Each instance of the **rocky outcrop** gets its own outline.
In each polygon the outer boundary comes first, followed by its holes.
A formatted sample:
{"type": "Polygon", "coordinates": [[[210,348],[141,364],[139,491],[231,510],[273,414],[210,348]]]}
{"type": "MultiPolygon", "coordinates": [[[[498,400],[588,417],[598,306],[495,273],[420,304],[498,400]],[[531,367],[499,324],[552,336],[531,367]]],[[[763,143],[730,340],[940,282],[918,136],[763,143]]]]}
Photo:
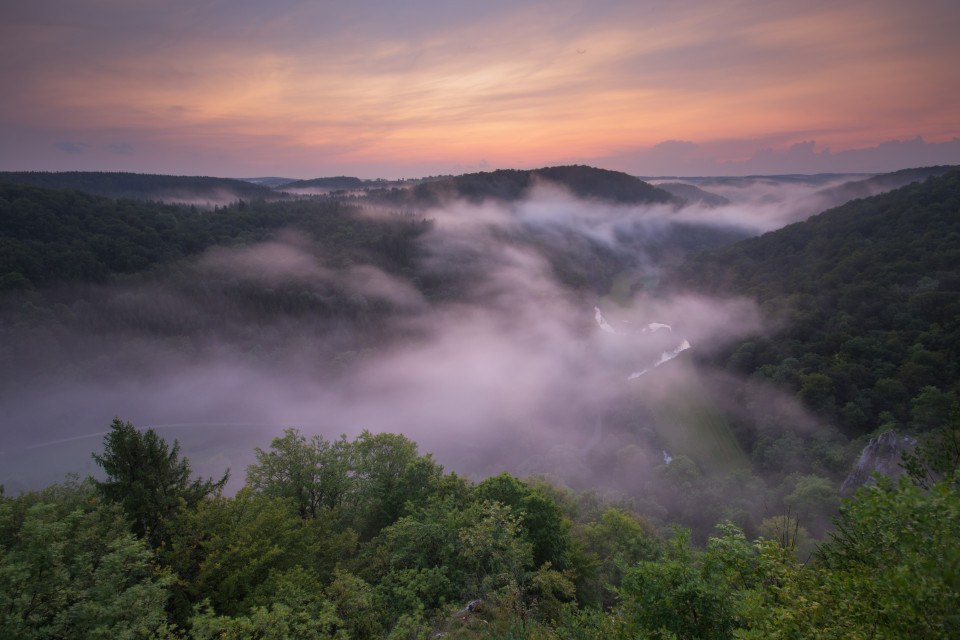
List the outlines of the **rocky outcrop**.
{"type": "Polygon", "coordinates": [[[840,487],[840,495],[851,495],[861,486],[871,483],[874,472],[891,477],[897,477],[903,473],[903,469],[899,465],[903,452],[911,450],[916,445],[916,440],[903,436],[899,436],[893,431],[887,431],[872,439],[863,450],[854,470],[849,474],[840,487]]]}

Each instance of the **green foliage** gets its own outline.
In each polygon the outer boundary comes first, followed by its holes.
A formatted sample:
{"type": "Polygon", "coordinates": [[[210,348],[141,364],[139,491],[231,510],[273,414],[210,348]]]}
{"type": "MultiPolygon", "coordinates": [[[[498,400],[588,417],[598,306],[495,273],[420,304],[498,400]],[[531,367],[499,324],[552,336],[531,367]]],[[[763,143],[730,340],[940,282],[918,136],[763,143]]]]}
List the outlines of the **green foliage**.
{"type": "Polygon", "coordinates": [[[290,499],[295,505],[300,516],[314,518],[340,507],[352,492],[353,482],[351,474],[353,468],[352,449],[344,435],[333,443],[316,434],[308,440],[297,429],[286,429],[282,438],[275,438],[271,443],[271,451],[267,452],[258,447],[255,450],[257,462],[247,469],[247,485],[253,490],[267,496],[290,499]]]}
{"type": "Polygon", "coordinates": [[[758,527],[761,537],[775,541],[783,549],[792,553],[800,560],[805,561],[809,560],[816,548],[816,543],[807,528],[801,525],[801,520],[789,512],[763,519],[758,527]]]}
{"type": "Polygon", "coordinates": [[[689,532],[676,528],[674,537],[667,549],[667,557],[661,560],[641,562],[627,570],[618,592],[621,596],[620,607],[628,632],[654,638],[699,638],[704,640],[729,638],[736,625],[736,604],[732,584],[733,575],[719,557],[720,551],[714,547],[701,556],[688,546],[689,532]]]}
{"type": "Polygon", "coordinates": [[[951,408],[954,402],[950,394],[942,392],[936,386],[926,386],[912,399],[910,412],[911,416],[911,427],[918,432],[928,432],[938,428],[947,423],[950,418],[951,408]]]}
{"type": "Polygon", "coordinates": [[[955,487],[957,483],[957,475],[960,468],[960,404],[954,404],[948,422],[920,442],[916,450],[904,452],[901,465],[915,484],[925,489],[936,483],[944,483],[955,487]]]}
{"type": "Polygon", "coordinates": [[[759,539],[752,544],[754,553],[747,559],[745,572],[742,568],[745,564],[738,563],[735,568],[742,572],[742,588],[738,594],[738,613],[739,627],[733,631],[732,637],[745,640],[776,638],[786,640],[799,640],[815,637],[825,637],[822,629],[816,629],[811,620],[819,617],[821,608],[821,593],[817,590],[814,573],[796,562],[794,553],[774,540],[759,539]]]}
{"type": "Polygon", "coordinates": [[[369,584],[357,576],[341,570],[336,570],[332,580],[325,590],[325,595],[334,604],[336,613],[341,620],[349,638],[359,640],[364,640],[379,637],[381,630],[379,621],[380,615],[377,610],[373,592],[369,584]]]}
{"type": "Polygon", "coordinates": [[[267,607],[256,607],[247,615],[233,617],[217,616],[211,608],[201,609],[190,621],[190,640],[271,640],[275,639],[292,640],[346,640],[351,637],[339,628],[341,621],[334,615],[332,605],[326,601],[317,606],[295,608],[283,603],[275,603],[267,607]]]}
{"type": "Polygon", "coordinates": [[[64,490],[0,501],[0,637],[25,639],[57,638],[128,639],[159,637],[166,633],[167,620],[164,608],[172,578],[153,564],[153,556],[145,541],[134,536],[117,508],[98,504],[86,492],[78,494],[75,489],[64,486],[64,490]]]}
{"type": "Polygon", "coordinates": [[[563,611],[565,605],[575,601],[576,591],[575,579],[577,574],[573,570],[559,571],[552,569],[550,563],[546,563],[536,571],[531,580],[530,590],[535,603],[534,607],[539,620],[555,624],[561,619],[563,611]]]}
{"type": "Polygon", "coordinates": [[[350,531],[339,533],[333,531],[330,522],[322,518],[305,520],[293,514],[282,499],[256,495],[244,488],[233,498],[218,497],[202,502],[182,523],[182,534],[170,545],[180,567],[196,567],[189,575],[189,582],[182,585],[189,601],[194,603],[206,598],[218,614],[235,615],[247,613],[254,602],[264,600],[264,594],[256,589],[265,582],[274,581],[299,567],[309,570],[322,583],[329,580],[337,563],[352,553],[356,544],[356,537],[350,531]]]}
{"type": "Polygon", "coordinates": [[[532,549],[534,566],[539,567],[547,563],[559,569],[567,569],[569,561],[567,554],[569,544],[568,523],[564,523],[562,513],[556,502],[539,487],[529,486],[505,472],[481,481],[475,488],[476,499],[494,501],[510,507],[514,513],[520,517],[520,527],[532,549]]]}
{"type": "Polygon", "coordinates": [[[904,637],[951,638],[960,633],[960,555],[956,543],[960,528],[960,496],[948,481],[937,483],[925,491],[904,477],[896,484],[881,479],[876,485],[861,489],[854,500],[844,505],[830,542],[820,548],[820,598],[827,604],[821,624],[830,629],[833,637],[853,637],[900,638],[904,637]]]}
{"type": "Polygon", "coordinates": [[[460,555],[468,572],[472,576],[476,594],[482,596],[501,589],[516,591],[523,588],[526,570],[532,563],[531,545],[524,541],[520,529],[520,519],[514,515],[509,507],[496,502],[485,502],[480,510],[479,519],[458,531],[460,555]]]}
{"type": "Polygon", "coordinates": [[[150,428],[140,433],[131,423],[113,419],[110,432],[104,437],[104,451],[102,455],[93,454],[94,459],[107,475],[105,480],[96,484],[99,492],[106,501],[120,504],[132,523],[134,533],[147,539],[155,547],[168,538],[168,525],[182,507],[189,509],[196,506],[204,497],[219,492],[227,482],[229,469],[219,481],[196,479],[190,481],[190,463],[179,455],[179,444],[175,441],[172,448],[150,428]]]}
{"type": "Polygon", "coordinates": [[[447,491],[458,492],[456,478],[444,478],[442,467],[435,462],[430,454],[419,456],[416,444],[402,435],[386,433],[373,434],[365,430],[351,443],[343,436],[331,442],[317,435],[308,439],[295,429],[287,429],[282,438],[274,438],[269,452],[256,448],[257,462],[247,469],[247,483],[254,491],[264,495],[289,499],[301,517],[314,518],[331,512],[340,520],[360,532],[362,539],[368,539],[412,509],[447,491]]]}
{"type": "Polygon", "coordinates": [[[726,362],[731,369],[771,381],[791,391],[824,419],[837,422],[849,437],[873,432],[883,411],[906,424],[912,397],[917,430],[929,429],[944,406],[934,391],[943,393],[960,383],[957,337],[960,331],[960,172],[954,170],[879,196],[857,200],[771,233],[692,257],[682,268],[676,280],[707,293],[747,295],[757,300],[782,329],[771,336],[748,340],[731,348],[726,362]]]}
{"type": "Polygon", "coordinates": [[[776,545],[762,544],[757,574],[758,578],[742,596],[740,638],[895,638],[912,637],[945,639],[956,637],[960,629],[960,581],[960,554],[955,543],[960,531],[960,495],[949,473],[936,479],[925,472],[938,467],[940,441],[935,440],[928,446],[919,448],[910,458],[923,473],[904,476],[897,483],[879,476],[875,484],[860,489],[853,500],[844,501],[829,540],[818,548],[817,563],[805,569],[788,561],[789,550],[776,545]]]}
{"type": "Polygon", "coordinates": [[[599,521],[577,528],[576,533],[585,543],[584,551],[595,558],[596,566],[581,586],[581,591],[586,591],[587,601],[592,597],[605,607],[613,606],[616,596],[616,588],[620,585],[625,569],[643,561],[653,561],[661,556],[663,549],[656,532],[650,524],[616,508],[609,508],[602,515],[599,521]]]}
{"type": "Polygon", "coordinates": [[[436,500],[385,528],[367,547],[363,555],[366,575],[379,585],[377,592],[389,622],[412,610],[438,610],[449,604],[490,597],[502,589],[516,595],[526,588],[531,565],[530,544],[525,540],[519,518],[505,505],[488,501],[459,504],[450,496],[442,500],[436,500]]]}
{"type": "MultiPolygon", "coordinates": [[[[327,252],[330,265],[341,265],[350,260],[371,262],[394,269],[409,268],[418,253],[412,243],[430,224],[397,217],[388,220],[358,217],[358,209],[333,200],[313,199],[273,202],[261,199],[203,211],[190,207],[146,201],[114,200],[97,195],[0,182],[0,292],[35,289],[63,282],[102,282],[115,275],[147,272],[198,253],[215,245],[244,245],[268,240],[283,227],[295,227],[308,235],[327,252]]],[[[255,185],[231,181],[242,188],[263,189],[255,185]]]]}
{"type": "Polygon", "coordinates": [[[430,453],[422,457],[418,456],[417,445],[402,435],[386,433],[373,434],[365,429],[353,443],[355,464],[353,475],[357,483],[357,490],[352,501],[353,520],[362,539],[369,539],[382,529],[394,522],[408,510],[407,502],[419,503],[434,493],[439,486],[443,468],[434,462],[430,453]]]}
{"type": "Polygon", "coordinates": [[[839,506],[839,498],[836,485],[828,479],[820,476],[812,475],[792,476],[783,484],[791,486],[790,492],[783,497],[783,502],[789,513],[794,514],[796,519],[807,529],[818,537],[822,536],[829,527],[831,520],[839,506]]]}
{"type": "MultiPolygon", "coordinates": [[[[439,467],[402,436],[365,433],[354,442],[340,441],[353,487],[337,508],[299,499],[312,493],[287,489],[318,481],[333,443],[286,431],[248,476],[259,485],[228,497],[198,492],[162,523],[168,534],[155,551],[148,548],[147,531],[132,535],[120,505],[100,501],[102,483],[75,480],[14,499],[0,495],[0,636],[32,638],[421,638],[443,633],[449,637],[534,638],[953,638],[960,632],[960,557],[955,542],[960,533],[960,506],[955,479],[958,421],[956,412],[950,423],[930,434],[903,463],[909,472],[896,483],[882,478],[842,505],[834,533],[819,547],[814,564],[797,563],[797,552],[805,542],[795,514],[815,520],[833,497],[831,482],[814,475],[788,475],[778,491],[789,512],[759,526],[768,537],[749,542],[741,529],[727,523],[700,548],[690,543],[690,531],[676,527],[673,539],[663,543],[647,520],[591,494],[576,497],[542,482],[532,485],[502,473],[470,489],[460,477],[442,475],[439,467]],[[371,495],[366,482],[405,504],[389,524],[374,531],[370,513],[357,496],[371,495]],[[533,540],[562,540],[567,568],[535,563],[533,540]],[[348,506],[356,520],[371,526],[372,538],[361,543],[339,513],[348,506]],[[561,509],[578,521],[571,529],[561,509]]],[[[133,445],[164,454],[154,458],[185,464],[159,440],[146,446],[132,426],[116,422],[109,452],[133,445]]],[[[678,482],[691,477],[694,468],[680,464],[675,473],[678,482]]],[[[728,488],[749,485],[731,476],[728,488]]]]}

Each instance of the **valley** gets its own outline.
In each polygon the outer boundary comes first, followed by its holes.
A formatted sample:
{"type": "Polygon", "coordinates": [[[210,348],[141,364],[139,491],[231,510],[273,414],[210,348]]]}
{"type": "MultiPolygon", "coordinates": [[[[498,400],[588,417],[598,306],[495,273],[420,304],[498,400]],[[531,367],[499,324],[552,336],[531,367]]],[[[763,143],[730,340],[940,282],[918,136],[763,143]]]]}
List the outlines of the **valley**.
{"type": "MultiPolygon", "coordinates": [[[[960,346],[960,171],[940,166],[879,176],[779,176],[647,181],[616,172],[575,166],[437,177],[394,184],[338,178],[299,183],[99,174],[0,174],[0,241],[3,247],[0,304],[1,483],[6,496],[31,495],[74,474],[104,477],[94,454],[123,421],[181,446],[194,474],[224,479],[224,505],[250,499],[252,473],[269,443],[297,434],[323,449],[380,438],[430,461],[429,477],[453,484],[443,490],[410,477],[408,490],[457,494],[456,481],[478,490],[509,479],[550,498],[581,545],[616,512],[668,547],[672,527],[684,527],[691,543],[709,549],[719,524],[734,526],[747,538],[780,539],[802,563],[832,538],[841,498],[870,478],[863,459],[890,460],[861,452],[885,433],[925,443],[949,423],[960,379],[957,351],[960,346]]],[[[395,501],[391,517],[366,512],[371,489],[356,489],[353,518],[329,526],[373,546],[403,516],[422,518],[433,509],[422,495],[413,512],[395,501]]],[[[553,566],[576,578],[585,602],[612,604],[613,594],[577,560],[557,555],[553,566]]],[[[357,574],[379,585],[371,559],[343,550],[357,574]]]]}

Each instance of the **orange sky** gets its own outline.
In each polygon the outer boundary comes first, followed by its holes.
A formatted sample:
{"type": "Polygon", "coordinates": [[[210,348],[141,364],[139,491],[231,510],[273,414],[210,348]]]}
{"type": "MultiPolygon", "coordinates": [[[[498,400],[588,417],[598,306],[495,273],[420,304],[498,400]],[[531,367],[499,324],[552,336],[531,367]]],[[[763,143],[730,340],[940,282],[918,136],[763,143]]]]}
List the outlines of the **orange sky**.
{"type": "Polygon", "coordinates": [[[0,9],[0,75],[8,90],[0,105],[0,170],[110,170],[242,176],[262,175],[396,177],[578,162],[652,175],[691,172],[756,172],[765,148],[771,171],[794,164],[802,170],[889,170],[886,164],[960,162],[960,4],[954,0],[813,2],[752,1],[562,2],[315,2],[232,0],[7,0],[0,9]]]}

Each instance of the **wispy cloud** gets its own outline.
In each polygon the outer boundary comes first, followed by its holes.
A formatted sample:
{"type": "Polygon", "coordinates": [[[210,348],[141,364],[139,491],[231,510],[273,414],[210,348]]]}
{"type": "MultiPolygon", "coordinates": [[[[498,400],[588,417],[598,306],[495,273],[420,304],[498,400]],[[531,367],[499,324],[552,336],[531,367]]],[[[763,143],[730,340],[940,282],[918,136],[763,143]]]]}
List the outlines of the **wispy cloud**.
{"type": "Polygon", "coordinates": [[[133,145],[126,143],[112,143],[107,145],[108,149],[113,152],[120,155],[133,155],[135,151],[133,145]]]}
{"type": "Polygon", "coordinates": [[[85,139],[122,135],[132,146],[161,139],[171,161],[209,149],[208,161],[254,151],[264,164],[299,163],[376,167],[411,163],[469,165],[484,157],[492,166],[555,164],[565,159],[609,157],[625,147],[649,148],[669,138],[710,144],[726,140],[779,139],[777,151],[809,139],[836,152],[921,136],[937,144],[960,135],[960,125],[952,108],[960,99],[953,61],[959,56],[960,8],[945,0],[930,0],[920,9],[897,2],[747,2],[743,0],[657,4],[620,2],[535,4],[495,2],[469,6],[427,1],[398,6],[380,1],[345,4],[279,2],[266,9],[258,3],[238,3],[225,10],[221,3],[15,0],[0,10],[0,46],[9,93],[0,111],[3,120],[38,130],[60,127],[91,132],[85,139]]]}
{"type": "Polygon", "coordinates": [[[91,148],[90,144],[83,142],[64,141],[55,143],[53,146],[64,152],[72,154],[83,154],[91,148]]]}

